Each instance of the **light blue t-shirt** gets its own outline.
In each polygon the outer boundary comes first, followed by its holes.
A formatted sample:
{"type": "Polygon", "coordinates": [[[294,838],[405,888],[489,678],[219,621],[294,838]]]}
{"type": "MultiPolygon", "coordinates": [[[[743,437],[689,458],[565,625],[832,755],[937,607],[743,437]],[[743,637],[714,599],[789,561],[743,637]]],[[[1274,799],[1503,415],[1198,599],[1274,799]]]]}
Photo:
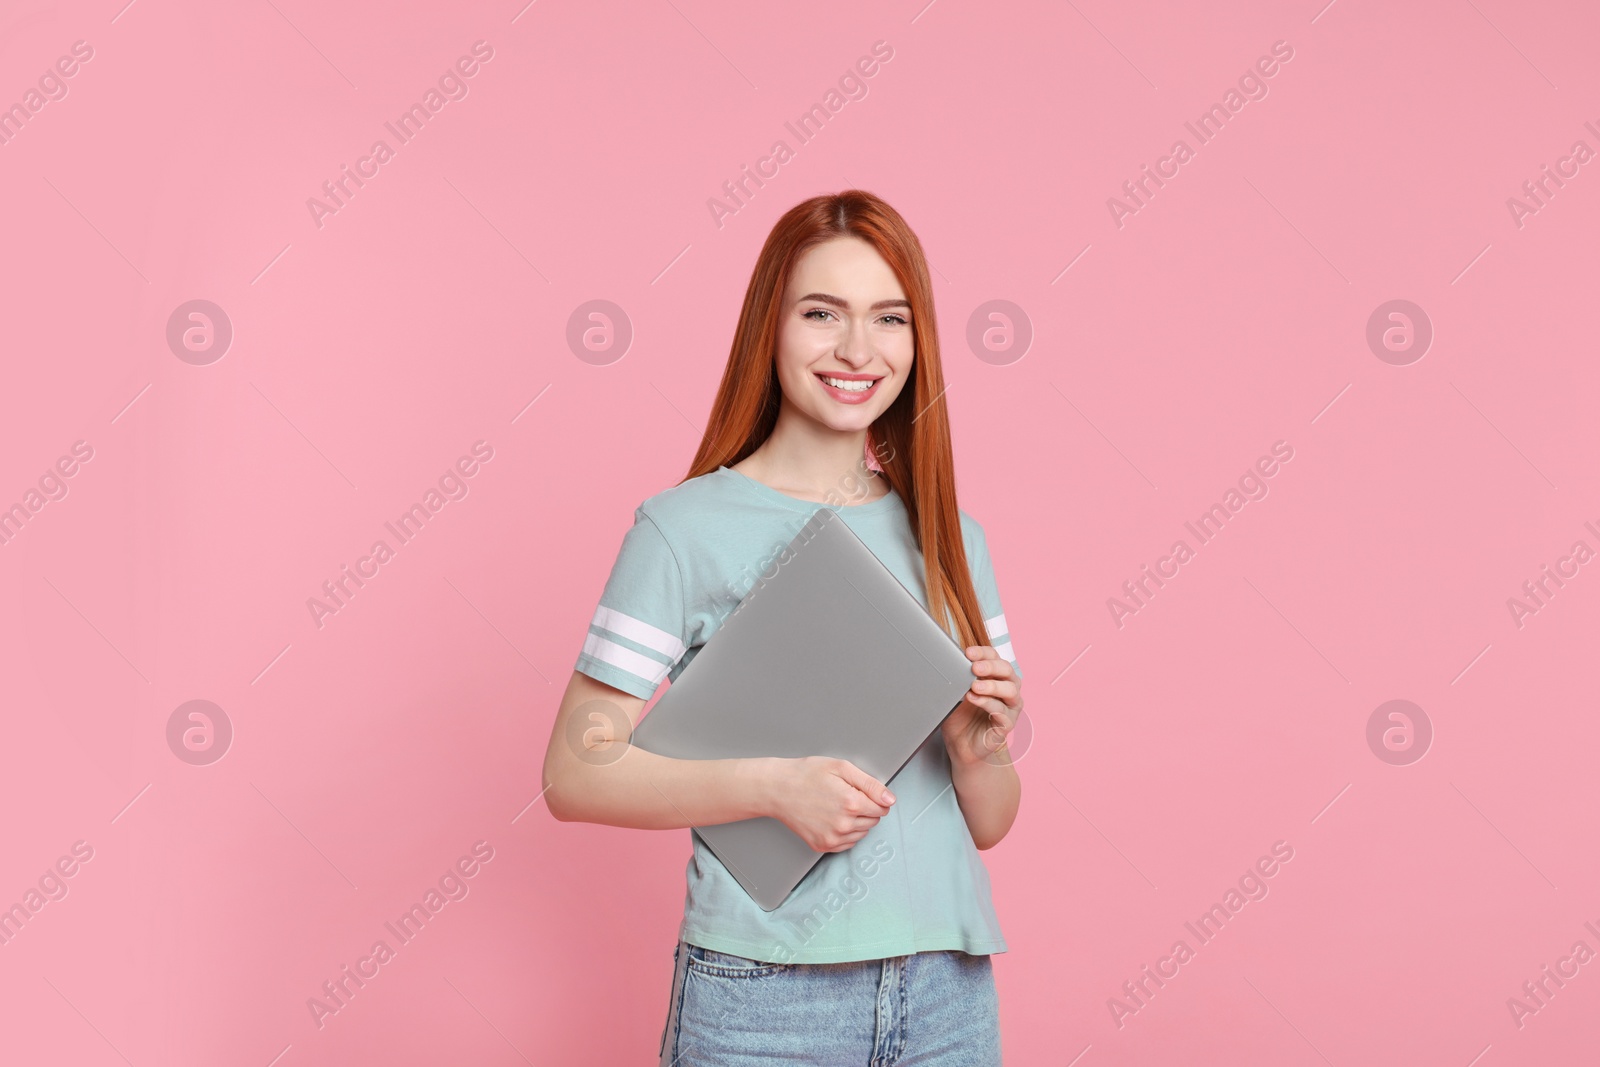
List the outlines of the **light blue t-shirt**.
{"type": "MultiPolygon", "coordinates": [[[[862,839],[846,851],[825,854],[778,909],[763,911],[693,831],[681,938],[710,949],[770,962],[835,963],[953,949],[977,955],[1007,951],[991,898],[989,876],[958,805],[942,735],[936,729],[891,781],[896,803],[862,839]]],[[[638,507],[600,599],[576,666],[577,671],[648,701],[664,679],[676,679],[817,508],[831,506],[895,577],[927,607],[923,563],[902,498],[894,492],[862,504],[826,504],[799,500],[725,466],[651,496],[638,507]]],[[[991,645],[1018,669],[982,527],[963,511],[959,515],[967,558],[991,645]]]]}

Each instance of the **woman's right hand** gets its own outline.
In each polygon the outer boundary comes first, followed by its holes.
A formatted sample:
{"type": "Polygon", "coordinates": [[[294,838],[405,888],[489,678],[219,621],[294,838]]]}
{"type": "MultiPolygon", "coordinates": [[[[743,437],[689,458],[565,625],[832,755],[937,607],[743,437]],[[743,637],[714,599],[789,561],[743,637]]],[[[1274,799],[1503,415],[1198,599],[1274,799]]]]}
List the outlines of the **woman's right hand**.
{"type": "Polygon", "coordinates": [[[841,852],[853,846],[886,815],[895,800],[884,784],[843,758],[815,756],[773,759],[770,812],[817,852],[841,852]]]}

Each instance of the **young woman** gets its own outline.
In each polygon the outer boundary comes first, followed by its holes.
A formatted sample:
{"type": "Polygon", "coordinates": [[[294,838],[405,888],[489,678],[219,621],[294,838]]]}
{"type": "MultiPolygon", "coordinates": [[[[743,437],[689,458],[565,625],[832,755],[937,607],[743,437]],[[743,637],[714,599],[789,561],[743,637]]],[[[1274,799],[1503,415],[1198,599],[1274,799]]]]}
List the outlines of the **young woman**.
{"type": "Polygon", "coordinates": [[[778,220],[756,263],[703,441],[683,481],[643,501],[622,543],[558,713],[544,763],[547,804],[556,819],[652,829],[681,828],[775,816],[824,856],[779,908],[765,913],[695,835],[660,1058],[663,1066],[759,1064],[999,1065],[998,1007],[990,954],[1006,951],[980,855],[1004,838],[1017,814],[1021,786],[1005,745],[1022,709],[1020,681],[983,529],[958,506],[931,287],[921,244],[897,211],[870,193],[854,190],[801,202],[778,220]],[[894,778],[894,789],[836,758],[680,760],[627,746],[637,716],[663,679],[676,678],[818,507],[831,507],[965,648],[975,678],[965,698],[894,778]]]}

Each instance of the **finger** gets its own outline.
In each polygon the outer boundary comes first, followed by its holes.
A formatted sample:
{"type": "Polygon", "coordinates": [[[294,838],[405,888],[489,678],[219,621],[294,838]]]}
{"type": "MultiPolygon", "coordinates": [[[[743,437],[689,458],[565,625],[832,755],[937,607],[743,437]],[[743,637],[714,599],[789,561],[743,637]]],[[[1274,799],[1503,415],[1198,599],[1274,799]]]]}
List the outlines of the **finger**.
{"type": "Polygon", "coordinates": [[[1002,694],[1009,693],[1014,696],[1022,691],[1022,683],[1018,679],[1004,675],[979,675],[978,679],[973,677],[973,685],[967,687],[989,696],[1002,696],[1002,694]]]}
{"type": "Polygon", "coordinates": [[[1002,701],[988,696],[973,696],[969,695],[967,700],[982,710],[988,713],[991,719],[1006,724],[1007,729],[1012,728],[1015,720],[1010,708],[1002,701]]]}
{"type": "Polygon", "coordinates": [[[888,810],[887,806],[893,803],[893,793],[881,782],[863,770],[846,760],[843,776],[846,781],[864,794],[874,807],[881,809],[880,815],[888,810]]]}
{"type": "Polygon", "coordinates": [[[1009,704],[1015,704],[1020,696],[1020,685],[1015,679],[992,677],[983,677],[975,680],[970,688],[970,692],[982,696],[989,696],[998,698],[1009,704]]]}
{"type": "Polygon", "coordinates": [[[1019,695],[1008,696],[1003,692],[969,691],[966,697],[967,702],[980,708],[999,714],[1003,714],[1010,722],[1020,716],[1022,709],[1022,702],[1019,695]]]}
{"type": "Polygon", "coordinates": [[[877,819],[887,815],[892,806],[879,803],[866,794],[862,794],[860,802],[861,806],[864,810],[858,813],[858,817],[868,817],[877,819]]]}
{"type": "Polygon", "coordinates": [[[866,836],[866,830],[852,831],[842,836],[837,845],[832,848],[825,850],[832,852],[842,851],[852,847],[866,836]]]}
{"type": "Polygon", "coordinates": [[[855,790],[842,798],[842,805],[847,813],[853,816],[877,819],[882,817],[888,813],[890,806],[882,804],[876,801],[869,795],[859,790],[855,790]]]}
{"type": "Polygon", "coordinates": [[[972,668],[975,674],[981,677],[994,678],[1015,678],[1014,670],[1010,661],[1001,656],[991,648],[992,655],[983,657],[974,661],[972,668]]]}

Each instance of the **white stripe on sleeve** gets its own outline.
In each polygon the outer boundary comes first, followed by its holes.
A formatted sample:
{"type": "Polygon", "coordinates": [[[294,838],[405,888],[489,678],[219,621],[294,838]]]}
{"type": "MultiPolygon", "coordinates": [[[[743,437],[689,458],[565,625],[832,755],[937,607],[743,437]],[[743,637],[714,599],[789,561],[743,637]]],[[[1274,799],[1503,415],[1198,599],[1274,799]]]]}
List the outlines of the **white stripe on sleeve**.
{"type": "Polygon", "coordinates": [[[686,646],[679,638],[668,632],[643,621],[602,605],[597,607],[592,623],[596,627],[650,648],[667,656],[675,663],[686,650],[686,646]]]}
{"type": "Polygon", "coordinates": [[[668,674],[671,665],[662,663],[591,632],[586,636],[582,650],[585,655],[635,676],[652,686],[658,685],[668,674]]]}

